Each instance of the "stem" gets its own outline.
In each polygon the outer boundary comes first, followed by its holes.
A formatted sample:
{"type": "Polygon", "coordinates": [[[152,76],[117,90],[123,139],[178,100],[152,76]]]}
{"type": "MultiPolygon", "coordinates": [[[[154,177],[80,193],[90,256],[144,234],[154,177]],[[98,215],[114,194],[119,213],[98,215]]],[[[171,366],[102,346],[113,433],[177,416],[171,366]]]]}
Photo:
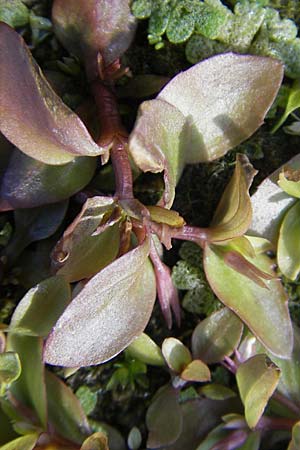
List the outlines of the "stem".
{"type": "Polygon", "coordinates": [[[280,393],[275,391],[272,397],[272,398],[280,403],[294,413],[299,417],[300,415],[300,408],[294,403],[286,397],[280,393]]]}
{"type": "Polygon", "coordinates": [[[125,144],[118,139],[115,139],[111,151],[111,158],[114,171],[115,178],[116,188],[115,196],[121,199],[133,199],[133,184],[132,173],[128,156],[127,149],[127,144],[125,144]]]}
{"type": "Polygon", "coordinates": [[[196,227],[185,225],[173,234],[172,237],[176,239],[185,240],[191,241],[196,243],[202,247],[200,248],[204,248],[205,242],[209,241],[208,240],[208,229],[204,228],[196,227]]]}
{"type": "Polygon", "coordinates": [[[256,425],[255,430],[261,430],[265,431],[272,430],[291,430],[293,427],[298,421],[298,419],[281,418],[277,418],[265,416],[263,416],[256,425]]]}

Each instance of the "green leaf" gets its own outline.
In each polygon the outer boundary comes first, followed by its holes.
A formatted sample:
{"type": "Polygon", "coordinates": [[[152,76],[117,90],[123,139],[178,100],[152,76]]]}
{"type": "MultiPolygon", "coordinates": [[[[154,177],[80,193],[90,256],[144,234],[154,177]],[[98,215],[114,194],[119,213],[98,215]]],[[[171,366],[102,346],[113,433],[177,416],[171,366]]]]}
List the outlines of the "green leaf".
{"type": "Polygon", "coordinates": [[[186,346],[182,342],[175,338],[171,337],[172,338],[167,338],[163,341],[162,348],[162,352],[165,359],[170,369],[171,369],[175,372],[180,373],[184,370],[187,365],[192,362],[192,357],[190,352],[186,346]]]}
{"type": "Polygon", "coordinates": [[[7,341],[7,350],[16,352],[19,354],[22,370],[20,377],[16,380],[10,388],[13,395],[18,401],[34,411],[40,424],[45,428],[47,425],[47,406],[46,391],[44,377],[44,366],[42,362],[42,357],[43,343],[42,338],[17,335],[18,334],[9,333],[7,341]]]}
{"type": "Polygon", "coordinates": [[[300,107],[300,84],[299,80],[296,80],[293,85],[290,91],[286,106],[285,111],[283,115],[279,121],[275,126],[272,131],[273,133],[277,131],[282,125],[293,111],[300,107]]]}
{"type": "Polygon", "coordinates": [[[240,447],[239,446],[239,450],[260,450],[261,436],[259,431],[256,432],[250,433],[247,439],[244,444],[240,447]]]}
{"type": "Polygon", "coordinates": [[[80,450],[109,450],[108,441],[106,435],[100,432],[97,432],[90,436],[85,440],[80,448],[80,450]]]}
{"type": "Polygon", "coordinates": [[[1,447],[1,450],[33,450],[38,439],[39,435],[35,433],[33,434],[29,434],[18,438],[6,444],[1,447]]]}
{"type": "Polygon", "coordinates": [[[194,360],[188,364],[181,373],[180,376],[183,380],[189,381],[200,382],[210,381],[211,377],[210,371],[207,365],[200,360],[194,360]]]}
{"type": "Polygon", "coordinates": [[[105,433],[108,437],[109,449],[112,450],[126,450],[126,447],[124,439],[119,431],[115,428],[103,422],[98,422],[94,420],[90,419],[89,421],[90,425],[92,428],[93,432],[98,432],[105,433]]]}
{"type": "Polygon", "coordinates": [[[250,226],[252,218],[252,209],[250,197],[248,192],[254,176],[257,172],[252,166],[245,155],[238,154],[236,160],[236,164],[234,173],[222,196],[214,215],[213,219],[208,231],[209,235],[209,240],[212,242],[235,238],[244,234],[250,226]]]}
{"type": "Polygon", "coordinates": [[[51,203],[59,202],[68,198],[86,186],[91,179],[95,171],[97,163],[96,158],[86,157],[76,157],[69,163],[58,166],[49,165],[36,160],[15,149],[12,153],[10,161],[5,170],[1,184],[0,199],[0,206],[3,210],[8,209],[27,208],[31,208],[51,203]]]}
{"type": "Polygon", "coordinates": [[[293,426],[292,433],[292,439],[289,445],[287,450],[298,450],[300,447],[300,422],[298,422],[293,426]]]}
{"type": "Polygon", "coordinates": [[[279,268],[284,275],[291,280],[296,280],[297,277],[300,271],[300,201],[297,201],[289,210],[284,217],[280,230],[278,241],[277,256],[279,268]]]}
{"type": "Polygon", "coordinates": [[[105,66],[109,65],[122,56],[129,46],[134,36],[136,26],[135,19],[130,12],[129,1],[127,0],[121,2],[117,0],[69,0],[67,3],[63,0],[54,0],[52,11],[52,16],[55,34],[68,51],[73,54],[84,60],[89,78],[94,79],[98,74],[97,60],[98,52],[104,59],[105,66]]]}
{"type": "Polygon", "coordinates": [[[77,389],[76,394],[77,398],[78,398],[83,409],[85,414],[88,415],[92,413],[97,403],[97,392],[93,392],[88,386],[82,385],[77,389]]]}
{"type": "Polygon", "coordinates": [[[63,312],[71,299],[71,293],[70,286],[63,277],[58,276],[54,276],[43,281],[36,286],[29,290],[20,302],[14,312],[10,325],[9,330],[13,332],[38,336],[43,337],[47,336],[55,323],[63,312]],[[41,310],[44,316],[41,319],[41,310]]]}
{"type": "Polygon", "coordinates": [[[194,30],[195,20],[195,14],[187,8],[187,5],[182,1],[177,3],[173,9],[169,18],[168,25],[166,29],[166,34],[170,42],[174,44],[184,43],[192,34],[194,30]]]}
{"type": "Polygon", "coordinates": [[[143,19],[148,18],[151,14],[152,0],[134,0],[131,6],[132,13],[139,19],[143,19]]]}
{"type": "Polygon", "coordinates": [[[76,114],[69,109],[54,92],[34,61],[21,36],[6,24],[0,23],[0,40],[1,44],[0,63],[1,70],[0,77],[4,87],[1,92],[0,108],[1,132],[22,151],[32,157],[47,164],[60,165],[70,162],[77,155],[97,156],[104,152],[92,139],[83,123],[76,114]]]}
{"type": "MultiPolygon", "coordinates": [[[[265,288],[258,284],[247,276],[243,275],[227,265],[224,260],[224,256],[217,246],[209,246],[207,245],[204,252],[204,266],[207,278],[210,285],[217,297],[241,319],[270,352],[277,356],[284,358],[289,358],[292,352],[293,332],[287,304],[287,297],[282,285],[278,279],[270,279],[264,281],[265,288]]],[[[256,248],[256,256],[252,258],[245,255],[245,259],[260,270],[268,274],[272,274],[271,266],[273,262],[256,248]]],[[[251,238],[247,237],[252,243],[251,238]]]]}
{"type": "Polygon", "coordinates": [[[138,450],[140,447],[142,443],[142,436],[140,430],[136,427],[135,426],[130,430],[127,441],[128,447],[132,450],[138,450]]]}
{"type": "Polygon", "coordinates": [[[90,430],[87,419],[84,413],[79,401],[76,396],[69,387],[68,387],[56,376],[50,372],[45,371],[46,388],[47,392],[49,421],[55,429],[57,433],[69,440],[78,444],[81,444],[84,438],[90,434],[90,430]]]}
{"type": "Polygon", "coordinates": [[[211,383],[213,384],[208,384],[200,388],[200,393],[204,395],[208,398],[215,400],[225,400],[229,398],[236,397],[236,393],[232,390],[226,386],[221,385],[216,383],[211,383]]]}
{"type": "Polygon", "coordinates": [[[4,412],[2,408],[0,402],[0,421],[1,425],[0,430],[0,446],[1,446],[6,443],[11,441],[16,438],[17,438],[17,435],[14,430],[11,421],[8,417],[4,412]]]}
{"type": "Polygon", "coordinates": [[[230,356],[238,345],[242,335],[243,329],[243,325],[239,318],[227,308],[223,308],[208,317],[199,323],[195,329],[192,336],[192,352],[194,358],[198,358],[208,363],[216,363],[222,361],[225,356],[230,356]]]}
{"type": "Polygon", "coordinates": [[[157,345],[147,334],[143,333],[135,339],[126,349],[130,356],[146,364],[158,366],[164,366],[165,362],[163,358],[162,353],[158,345],[157,345]]]}
{"type": "Polygon", "coordinates": [[[282,80],[283,72],[282,64],[274,59],[253,56],[228,53],[222,55],[218,55],[201,62],[172,79],[159,94],[158,99],[166,101],[177,108],[186,118],[190,134],[186,147],[185,158],[187,163],[195,163],[209,161],[218,158],[247,138],[263,123],[264,117],[274,100],[282,80]]]}
{"type": "Polygon", "coordinates": [[[44,355],[45,361],[51,364],[61,365],[71,367],[91,365],[106,361],[116,355],[130,344],[144,330],[151,314],[156,295],[155,276],[148,257],[150,249],[149,240],[145,239],[144,243],[119,258],[101,271],[88,282],[74,299],[58,321],[46,343],[44,355]]]}
{"type": "Polygon", "coordinates": [[[52,253],[52,266],[58,275],[62,275],[70,282],[78,281],[84,278],[89,278],[94,275],[114,260],[118,254],[120,241],[120,220],[122,219],[121,212],[112,198],[99,196],[88,199],[85,203],[80,213],[65,231],[62,237],[55,247],[52,253]]]}
{"type": "Polygon", "coordinates": [[[267,404],[278,384],[280,375],[280,369],[274,365],[271,361],[267,359],[266,355],[261,354],[253,357],[241,364],[238,368],[236,376],[239,390],[241,398],[245,407],[245,414],[246,420],[250,428],[254,428],[257,424],[262,415],[267,404]]]}
{"type": "Polygon", "coordinates": [[[298,198],[300,198],[300,175],[299,177],[300,172],[298,168],[298,170],[292,170],[294,169],[287,167],[289,166],[285,166],[283,170],[280,174],[279,177],[278,184],[285,192],[291,196],[298,198]]]}
{"type": "Polygon", "coordinates": [[[163,386],[157,393],[147,411],[146,418],[146,422],[149,432],[147,443],[147,448],[154,448],[167,446],[175,442],[181,433],[182,425],[182,414],[180,406],[178,402],[178,394],[171,386],[163,386]]]}
{"type": "Polygon", "coordinates": [[[9,25],[13,27],[20,27],[26,25],[28,22],[29,17],[29,13],[27,8],[21,0],[0,0],[0,21],[4,22],[9,25]]]}
{"type": "Polygon", "coordinates": [[[129,140],[129,147],[130,153],[138,167],[144,172],[150,171],[155,173],[164,172],[165,190],[163,199],[166,207],[171,207],[175,196],[175,187],[180,177],[184,167],[185,149],[187,138],[185,134],[185,118],[181,112],[176,108],[161,100],[152,100],[141,103],[138,118],[129,140]]]}
{"type": "Polygon", "coordinates": [[[0,394],[5,386],[10,384],[17,379],[18,379],[21,373],[21,365],[19,357],[17,353],[11,352],[7,352],[3,353],[0,353],[0,394]]]}
{"type": "Polygon", "coordinates": [[[229,432],[229,431],[225,429],[223,424],[218,426],[208,433],[208,434],[198,447],[197,446],[196,450],[210,450],[216,446],[214,445],[218,445],[218,443],[228,436],[229,432]]]}

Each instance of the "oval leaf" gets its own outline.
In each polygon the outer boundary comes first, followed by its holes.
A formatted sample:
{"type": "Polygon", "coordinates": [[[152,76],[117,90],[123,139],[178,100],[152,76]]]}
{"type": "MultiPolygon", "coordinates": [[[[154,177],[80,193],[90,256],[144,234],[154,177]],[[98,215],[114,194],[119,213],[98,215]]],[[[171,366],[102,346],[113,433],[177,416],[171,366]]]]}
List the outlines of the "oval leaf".
{"type": "Polygon", "coordinates": [[[180,375],[180,377],[184,380],[188,381],[201,382],[210,381],[211,378],[210,371],[206,364],[199,360],[195,360],[190,363],[185,368],[180,375]]]}
{"type": "MultiPolygon", "coordinates": [[[[229,308],[233,310],[250,329],[257,338],[267,347],[269,351],[277,356],[284,358],[289,358],[291,354],[293,343],[293,332],[289,315],[287,303],[287,297],[282,285],[278,279],[264,280],[265,288],[259,285],[248,277],[239,273],[225,263],[223,256],[217,246],[209,246],[207,245],[204,252],[204,266],[207,278],[212,289],[219,299],[229,308]]],[[[245,256],[248,261],[262,271],[271,274],[272,261],[266,256],[257,251],[257,255],[253,258],[245,256]]],[[[247,237],[251,242],[251,238],[247,237]]]]}
{"type": "Polygon", "coordinates": [[[63,0],[55,0],[53,6],[52,12],[55,34],[65,47],[72,53],[84,60],[90,78],[96,78],[98,74],[97,65],[97,57],[99,52],[103,58],[106,67],[122,56],[129,46],[134,36],[136,25],[135,19],[130,11],[130,2],[126,0],[70,0],[66,2],[63,0]]]}
{"type": "Polygon", "coordinates": [[[278,266],[282,273],[288,278],[295,281],[300,271],[300,201],[298,201],[289,209],[284,218],[280,230],[278,242],[277,254],[278,266]]]}
{"type": "Polygon", "coordinates": [[[61,365],[71,367],[91,365],[106,361],[116,355],[132,342],[144,329],[150,317],[155,299],[156,293],[155,279],[152,267],[148,258],[149,250],[149,243],[148,238],[144,243],[121,257],[108,266],[91,279],[83,288],[68,307],[56,324],[46,343],[44,355],[45,361],[51,364],[61,365]]]}
{"type": "Polygon", "coordinates": [[[79,117],[68,108],[55,93],[50,86],[33,59],[22,38],[8,25],[0,23],[0,77],[2,85],[0,101],[0,127],[3,134],[22,151],[33,158],[48,164],[58,165],[68,163],[77,155],[97,156],[103,153],[102,149],[94,142],[79,117]]]}
{"type": "Polygon", "coordinates": [[[241,398],[245,407],[245,414],[246,420],[250,428],[254,428],[258,422],[262,415],[270,397],[271,397],[278,384],[280,375],[280,369],[274,365],[271,361],[267,359],[266,355],[260,354],[251,358],[239,366],[236,374],[238,386],[241,398]]]}
{"type": "Polygon", "coordinates": [[[35,434],[29,434],[18,438],[6,444],[1,447],[1,450],[33,450],[35,447],[36,443],[38,439],[38,434],[34,433],[35,434]]]}
{"type": "Polygon", "coordinates": [[[193,163],[210,161],[220,157],[251,135],[258,129],[275,98],[283,77],[283,65],[277,60],[264,57],[227,53],[204,60],[186,71],[179,74],[168,83],[160,93],[158,98],[167,102],[176,107],[189,120],[190,138],[186,150],[186,163],[193,163]]]}
{"type": "Polygon", "coordinates": [[[192,360],[190,352],[186,346],[179,340],[171,337],[172,338],[167,338],[163,341],[162,348],[162,352],[165,359],[170,369],[180,374],[185,368],[192,360]]]}
{"type": "Polygon", "coordinates": [[[283,190],[288,194],[293,197],[300,198],[300,172],[298,168],[298,170],[294,170],[288,167],[285,167],[279,176],[278,184],[281,188],[283,190]]]}
{"type": "Polygon", "coordinates": [[[108,441],[108,440],[105,434],[98,432],[97,432],[87,438],[83,443],[80,449],[81,450],[109,450],[108,441]]]}
{"type": "Polygon", "coordinates": [[[239,318],[227,308],[222,308],[199,323],[195,329],[192,336],[192,350],[194,358],[198,358],[208,363],[216,363],[222,361],[225,356],[230,356],[238,345],[242,335],[243,329],[243,325],[239,318]]]}
{"type": "Polygon", "coordinates": [[[11,352],[0,353],[0,385],[6,385],[11,383],[19,377],[21,373],[21,366],[19,357],[17,353],[11,352]]]}
{"type": "Polygon", "coordinates": [[[164,366],[165,364],[161,351],[158,345],[147,335],[147,334],[143,333],[135,339],[127,348],[126,351],[134,358],[138,360],[147,364],[158,366],[164,366]]]}

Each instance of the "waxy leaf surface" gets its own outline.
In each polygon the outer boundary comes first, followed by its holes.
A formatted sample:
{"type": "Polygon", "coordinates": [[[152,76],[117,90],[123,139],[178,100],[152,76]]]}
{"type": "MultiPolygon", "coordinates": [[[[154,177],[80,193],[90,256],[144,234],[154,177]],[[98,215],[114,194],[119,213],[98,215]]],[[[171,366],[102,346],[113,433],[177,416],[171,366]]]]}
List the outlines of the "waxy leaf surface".
{"type": "Polygon", "coordinates": [[[251,223],[252,215],[252,210],[249,192],[248,192],[254,176],[256,172],[245,155],[239,154],[237,157],[235,170],[233,175],[222,196],[215,213],[211,224],[209,228],[209,239],[214,242],[233,238],[244,235],[251,223]]]}
{"type": "Polygon", "coordinates": [[[192,361],[192,357],[188,348],[179,340],[175,338],[171,337],[165,339],[162,345],[162,352],[165,359],[169,367],[174,371],[178,373],[184,370],[185,367],[192,361]]]}
{"type": "Polygon", "coordinates": [[[31,208],[51,203],[55,203],[68,198],[86,186],[91,179],[95,171],[97,162],[96,158],[88,157],[76,157],[69,163],[58,166],[49,165],[28,156],[16,149],[12,153],[8,164],[5,169],[1,185],[0,196],[0,206],[1,210],[5,210],[21,208],[31,208]]]}
{"type": "Polygon", "coordinates": [[[104,60],[105,66],[109,65],[122,56],[129,46],[134,36],[136,26],[135,19],[130,11],[130,2],[127,0],[70,0],[67,2],[63,0],[55,0],[53,6],[52,12],[55,34],[64,46],[73,54],[84,60],[90,78],[94,78],[98,75],[97,64],[97,57],[99,52],[104,60]]]}
{"type": "Polygon", "coordinates": [[[0,78],[1,82],[0,89],[1,93],[0,100],[0,127],[3,134],[22,151],[33,158],[48,164],[59,165],[70,162],[77,155],[95,156],[103,153],[101,149],[92,139],[83,123],[76,114],[71,111],[54,92],[34,61],[22,38],[8,25],[0,23],[0,78]]]}
{"type": "Polygon", "coordinates": [[[211,377],[210,371],[207,365],[200,360],[193,360],[192,362],[187,365],[180,375],[180,376],[183,380],[197,382],[201,382],[210,381],[211,377]]]}
{"type": "MultiPolygon", "coordinates": [[[[267,279],[263,280],[266,287],[259,285],[247,276],[241,274],[226,264],[224,260],[224,256],[217,246],[209,246],[207,245],[204,252],[204,266],[207,278],[213,291],[224,304],[239,316],[242,321],[248,326],[253,333],[272,354],[284,358],[289,358],[292,352],[293,340],[293,331],[287,305],[287,297],[282,285],[278,279],[267,279]]],[[[272,262],[268,257],[256,250],[258,254],[253,258],[244,256],[251,264],[266,273],[272,274],[271,266],[272,262]]],[[[251,242],[251,238],[247,237],[251,242]]]]}
{"type": "Polygon", "coordinates": [[[208,363],[216,363],[222,361],[225,356],[230,356],[238,345],[242,335],[243,329],[243,325],[239,318],[227,308],[222,308],[199,323],[195,329],[192,336],[192,350],[194,358],[198,358],[208,363]]]}
{"type": "Polygon", "coordinates": [[[114,260],[118,254],[120,239],[119,222],[121,218],[120,210],[117,210],[116,206],[112,198],[99,196],[88,199],[85,203],[80,213],[70,226],[66,230],[54,249],[52,253],[52,265],[58,275],[62,275],[70,282],[78,281],[84,278],[88,278],[94,275],[114,260]]]}
{"type": "Polygon", "coordinates": [[[151,314],[156,295],[156,289],[154,273],[148,257],[150,249],[148,238],[144,243],[119,258],[96,275],[87,283],[67,308],[55,326],[46,343],[44,355],[45,361],[51,364],[61,365],[71,367],[91,365],[106,361],[116,355],[132,342],[135,338],[143,332],[151,314]]]}
{"type": "Polygon", "coordinates": [[[278,265],[282,273],[288,278],[295,281],[300,271],[300,201],[297,201],[289,210],[284,217],[280,230],[278,241],[277,255],[278,265]]]}
{"type": "Polygon", "coordinates": [[[56,431],[62,436],[77,444],[81,444],[84,438],[88,436],[90,431],[88,421],[84,413],[79,401],[76,396],[69,387],[64,384],[60,379],[51,372],[45,371],[45,376],[48,405],[48,410],[49,422],[54,426],[56,431]]]}
{"type": "Polygon", "coordinates": [[[280,86],[283,75],[283,66],[279,61],[269,58],[255,56],[227,53],[204,60],[186,71],[181,73],[171,80],[159,94],[158,99],[164,100],[177,108],[186,118],[190,133],[189,140],[185,153],[186,163],[192,163],[210,161],[220,157],[251,135],[263,122],[266,113],[272,104],[280,86]]]}
{"type": "Polygon", "coordinates": [[[126,351],[134,358],[138,360],[147,364],[158,366],[162,366],[166,364],[165,363],[162,353],[158,345],[157,345],[147,334],[143,333],[135,339],[127,348],[126,351]]]}
{"type": "MultiPolygon", "coordinates": [[[[284,167],[280,167],[262,182],[253,196],[251,196],[252,210],[252,223],[248,231],[248,234],[264,237],[274,243],[277,241],[279,226],[287,209],[295,202],[295,198],[291,197],[277,185],[281,173],[284,167]]],[[[297,155],[286,163],[286,166],[296,169],[300,167],[300,155],[297,155]]]]}
{"type": "Polygon", "coordinates": [[[270,397],[271,397],[278,383],[280,375],[280,371],[271,361],[267,359],[266,355],[260,354],[251,358],[239,366],[236,374],[238,386],[241,398],[245,407],[245,414],[246,420],[250,428],[254,428],[262,415],[270,397]]]}

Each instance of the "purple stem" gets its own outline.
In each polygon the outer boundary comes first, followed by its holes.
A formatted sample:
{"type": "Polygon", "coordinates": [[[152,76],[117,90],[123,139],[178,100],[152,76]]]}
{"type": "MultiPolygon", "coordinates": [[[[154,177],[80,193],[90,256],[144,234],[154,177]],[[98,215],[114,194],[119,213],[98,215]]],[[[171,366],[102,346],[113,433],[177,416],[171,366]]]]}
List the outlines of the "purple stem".
{"type": "Polygon", "coordinates": [[[293,427],[298,421],[298,419],[281,418],[273,417],[263,416],[256,425],[255,430],[261,430],[265,431],[274,430],[291,430],[293,427]]]}
{"type": "Polygon", "coordinates": [[[186,240],[194,242],[201,246],[203,249],[205,242],[209,241],[209,229],[205,228],[195,227],[186,225],[181,228],[176,230],[175,229],[172,236],[173,238],[182,240],[186,240]]]}

